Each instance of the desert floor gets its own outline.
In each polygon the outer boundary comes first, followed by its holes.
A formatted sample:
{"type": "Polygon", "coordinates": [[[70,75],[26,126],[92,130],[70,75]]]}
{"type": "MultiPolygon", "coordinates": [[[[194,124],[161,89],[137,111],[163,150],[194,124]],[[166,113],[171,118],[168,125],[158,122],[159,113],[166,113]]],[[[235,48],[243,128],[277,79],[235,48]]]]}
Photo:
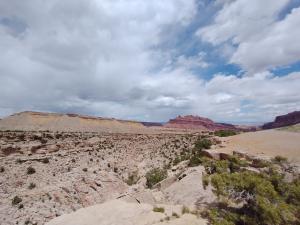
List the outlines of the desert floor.
{"type": "Polygon", "coordinates": [[[222,148],[222,151],[227,152],[231,152],[234,150],[239,150],[247,152],[251,154],[261,154],[273,157],[279,155],[286,157],[292,162],[296,163],[300,163],[300,132],[293,132],[282,130],[275,130],[269,130],[253,132],[245,133],[230,137],[224,138],[226,142],[225,148],[222,148]]]}

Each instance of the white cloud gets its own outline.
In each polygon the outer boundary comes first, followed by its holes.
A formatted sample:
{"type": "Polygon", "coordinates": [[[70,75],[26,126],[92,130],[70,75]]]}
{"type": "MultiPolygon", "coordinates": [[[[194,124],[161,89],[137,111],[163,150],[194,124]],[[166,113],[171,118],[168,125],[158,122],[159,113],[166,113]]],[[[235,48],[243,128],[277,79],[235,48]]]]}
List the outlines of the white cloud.
{"type": "Polygon", "coordinates": [[[235,1],[229,1],[228,3],[224,4],[222,9],[218,12],[216,16],[213,24],[203,28],[199,29],[197,33],[202,39],[216,45],[226,41],[232,39],[235,44],[239,43],[250,38],[250,39],[258,33],[262,32],[266,27],[270,25],[276,20],[276,16],[280,11],[290,0],[277,0],[279,1],[267,0],[262,1],[260,0],[254,0],[250,1],[244,0],[237,0],[235,1]]]}
{"type": "MultiPolygon", "coordinates": [[[[165,121],[178,114],[195,114],[207,116],[217,120],[229,121],[268,120],[276,113],[285,113],[299,108],[300,74],[296,73],[283,77],[277,77],[270,73],[256,73],[251,77],[226,76],[220,73],[207,82],[191,72],[194,67],[206,68],[211,63],[206,61],[207,53],[200,52],[197,56],[190,56],[173,49],[160,48],[162,43],[167,42],[181,30],[169,28],[174,26],[179,27],[188,26],[193,20],[197,10],[196,1],[192,0],[141,1],[137,0],[119,1],[104,0],[100,1],[92,0],[43,1],[35,0],[25,1],[12,0],[0,2],[0,116],[23,110],[37,110],[61,112],[73,112],[111,117],[156,121],[165,121]],[[168,31],[175,33],[164,35],[168,31]],[[180,57],[174,59],[174,54],[180,57]]],[[[252,38],[245,26],[240,28],[233,22],[229,29],[222,28],[222,33],[218,33],[217,23],[212,30],[206,29],[205,33],[211,42],[218,44],[224,40],[235,38],[235,42],[240,42],[240,48],[246,41],[251,44],[252,38]],[[229,32],[232,28],[234,36],[229,32]]],[[[269,24],[278,11],[285,3],[275,1],[268,13],[258,12],[263,25],[269,24]]],[[[223,47],[223,54],[237,57],[244,66],[246,58],[231,46],[223,47]]],[[[265,35],[269,32],[280,33],[280,27],[287,32],[290,28],[282,21],[281,25],[266,30],[265,35]]],[[[232,8],[233,18],[239,18],[237,6],[232,8]]],[[[235,1],[222,1],[225,8],[241,0],[235,1]]],[[[251,28],[252,32],[257,31],[257,20],[251,28]]],[[[246,15],[250,14],[245,7],[246,15]]],[[[216,23],[224,17],[220,16],[216,23]]],[[[256,10],[255,6],[251,12],[256,10]]]]}
{"type": "Polygon", "coordinates": [[[228,42],[235,46],[235,50],[229,54],[225,54],[229,57],[229,62],[241,65],[249,74],[253,74],[257,72],[275,68],[280,66],[284,66],[299,61],[300,57],[300,47],[298,39],[300,32],[298,28],[300,21],[300,8],[296,8],[282,20],[278,21],[278,14],[286,7],[290,0],[281,0],[277,1],[269,0],[262,1],[258,0],[249,1],[245,0],[236,0],[223,3],[223,7],[217,14],[215,18],[214,23],[198,30],[197,34],[203,41],[207,41],[214,45],[226,45],[220,48],[222,53],[228,49],[228,42]]]}
{"type": "Polygon", "coordinates": [[[299,40],[300,34],[300,29],[296,28],[300,25],[300,8],[296,8],[298,9],[293,9],[291,13],[283,20],[275,23],[263,34],[256,40],[252,40],[246,41],[241,43],[236,51],[232,57],[230,61],[241,65],[249,71],[258,70],[256,71],[274,68],[281,66],[288,65],[296,62],[300,60],[300,44],[299,40]]]}
{"type": "Polygon", "coordinates": [[[191,69],[199,67],[201,68],[205,68],[209,66],[209,63],[205,61],[205,57],[206,53],[204,52],[200,52],[195,56],[193,56],[187,57],[183,55],[180,55],[177,59],[176,66],[181,67],[188,68],[186,69],[191,69]]]}

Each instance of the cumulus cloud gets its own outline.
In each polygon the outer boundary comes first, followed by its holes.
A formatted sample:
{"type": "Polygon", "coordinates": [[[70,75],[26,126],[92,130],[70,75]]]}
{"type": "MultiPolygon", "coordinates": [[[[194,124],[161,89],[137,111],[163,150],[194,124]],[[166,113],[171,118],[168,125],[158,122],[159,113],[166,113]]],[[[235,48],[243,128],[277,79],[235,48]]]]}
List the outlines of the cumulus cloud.
{"type": "MultiPolygon", "coordinates": [[[[68,0],[63,2],[58,0],[43,2],[36,0],[23,1],[11,0],[0,2],[0,117],[22,110],[33,110],[59,112],[70,112],[120,118],[154,121],[165,121],[179,114],[196,114],[210,117],[216,120],[240,122],[270,120],[275,114],[288,112],[299,108],[300,74],[295,72],[283,77],[277,77],[269,72],[254,72],[252,77],[239,77],[234,74],[230,75],[218,74],[205,81],[197,71],[211,66],[214,62],[209,61],[209,52],[202,50],[190,56],[179,49],[167,48],[162,44],[172,41],[172,37],[178,36],[190,26],[199,15],[197,2],[193,0],[142,1],[138,0],[103,1],[89,0],[68,0]]],[[[261,30],[259,21],[254,22],[250,32],[246,31],[246,26],[240,27],[232,21],[230,26],[225,24],[222,29],[217,26],[226,16],[221,14],[225,7],[232,7],[231,13],[238,9],[231,5],[241,1],[221,1],[217,3],[224,6],[214,24],[199,31],[204,38],[214,44],[219,44],[225,41],[227,45],[222,54],[232,57],[233,62],[246,65],[246,61],[252,69],[256,67],[255,59],[247,61],[243,53],[227,42],[233,38],[240,49],[245,48],[243,44],[255,43],[250,35],[261,30]]],[[[298,11],[294,11],[282,21],[274,22],[274,18],[287,1],[271,2],[267,12],[259,12],[263,27],[273,25],[263,33],[268,43],[268,35],[280,34],[291,29],[288,25],[297,17],[298,11]]],[[[246,12],[245,18],[260,7],[257,6],[246,12]]],[[[274,58],[275,62],[263,61],[269,65],[279,65],[274,58]]],[[[249,57],[255,55],[256,48],[249,46],[253,52],[249,57]]],[[[277,40],[275,44],[283,45],[282,40],[277,40]]],[[[280,61],[281,65],[287,62],[280,61]]]]}
{"type": "Polygon", "coordinates": [[[215,45],[226,44],[230,43],[235,47],[235,51],[230,55],[229,62],[241,65],[250,74],[268,69],[272,69],[299,61],[300,57],[300,48],[297,39],[299,36],[299,29],[296,28],[300,20],[300,8],[295,8],[285,17],[281,20],[278,20],[279,15],[291,1],[287,0],[274,1],[270,0],[263,1],[257,0],[250,1],[244,0],[238,0],[234,1],[225,1],[222,8],[217,14],[212,24],[202,28],[197,31],[197,35],[203,40],[215,45]]]}
{"type": "Polygon", "coordinates": [[[256,40],[255,39],[242,42],[239,46],[237,50],[232,57],[230,61],[244,66],[248,71],[255,70],[262,70],[276,68],[282,66],[288,65],[296,62],[300,60],[300,45],[299,41],[300,31],[299,29],[295,29],[300,23],[300,8],[296,8],[298,9],[293,9],[291,13],[283,20],[275,23],[268,29],[256,40]]]}

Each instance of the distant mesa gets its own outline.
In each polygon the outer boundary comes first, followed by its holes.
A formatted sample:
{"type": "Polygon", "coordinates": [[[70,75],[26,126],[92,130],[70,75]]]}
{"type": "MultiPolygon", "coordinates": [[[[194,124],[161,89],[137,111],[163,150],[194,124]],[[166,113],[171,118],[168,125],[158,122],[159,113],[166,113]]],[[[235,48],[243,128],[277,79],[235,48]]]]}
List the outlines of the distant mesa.
{"type": "Polygon", "coordinates": [[[185,116],[179,116],[173,119],[170,119],[167,123],[149,122],[141,122],[129,120],[123,120],[111,118],[107,118],[92,116],[69,113],[68,114],[56,113],[38,112],[26,111],[24,112],[16,113],[0,120],[0,130],[10,130],[33,131],[43,131],[41,130],[72,132],[98,132],[121,133],[145,133],[156,131],[167,131],[180,129],[189,130],[207,130],[211,131],[222,130],[233,130],[250,131],[257,128],[246,126],[236,126],[231,124],[221,123],[216,123],[210,119],[198,116],[189,115],[185,116]]]}
{"type": "Polygon", "coordinates": [[[191,129],[208,130],[213,130],[211,131],[220,130],[235,130],[237,129],[234,125],[222,123],[216,123],[210,119],[198,116],[188,115],[186,116],[179,116],[174,119],[170,119],[168,123],[164,125],[164,127],[169,128],[191,129]]]}
{"type": "Polygon", "coordinates": [[[17,113],[2,119],[0,122],[0,130],[11,130],[34,131],[48,130],[51,131],[78,132],[109,132],[124,133],[141,132],[145,130],[146,128],[142,123],[134,121],[124,120],[119,120],[112,118],[106,118],[73,114],[48,113],[40,112],[36,112],[26,111],[24,112],[17,113]]]}
{"type": "Polygon", "coordinates": [[[300,111],[295,111],[284,115],[278,116],[275,118],[274,122],[265,123],[262,127],[262,129],[269,129],[278,128],[286,126],[294,125],[300,123],[300,111]]]}

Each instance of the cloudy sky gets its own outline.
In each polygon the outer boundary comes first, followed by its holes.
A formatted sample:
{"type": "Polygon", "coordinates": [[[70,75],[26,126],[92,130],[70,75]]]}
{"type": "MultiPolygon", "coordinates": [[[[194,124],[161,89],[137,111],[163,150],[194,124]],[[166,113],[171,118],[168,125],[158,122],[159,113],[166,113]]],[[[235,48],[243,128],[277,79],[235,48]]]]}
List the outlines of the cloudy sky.
{"type": "Polygon", "coordinates": [[[191,114],[206,116],[220,122],[247,123],[254,122],[258,123],[271,120],[277,115],[300,109],[300,0],[163,0],[51,0],[47,1],[39,0],[0,0],[0,118],[15,112],[27,110],[76,113],[118,118],[148,121],[165,121],[178,115],[191,114]]]}

